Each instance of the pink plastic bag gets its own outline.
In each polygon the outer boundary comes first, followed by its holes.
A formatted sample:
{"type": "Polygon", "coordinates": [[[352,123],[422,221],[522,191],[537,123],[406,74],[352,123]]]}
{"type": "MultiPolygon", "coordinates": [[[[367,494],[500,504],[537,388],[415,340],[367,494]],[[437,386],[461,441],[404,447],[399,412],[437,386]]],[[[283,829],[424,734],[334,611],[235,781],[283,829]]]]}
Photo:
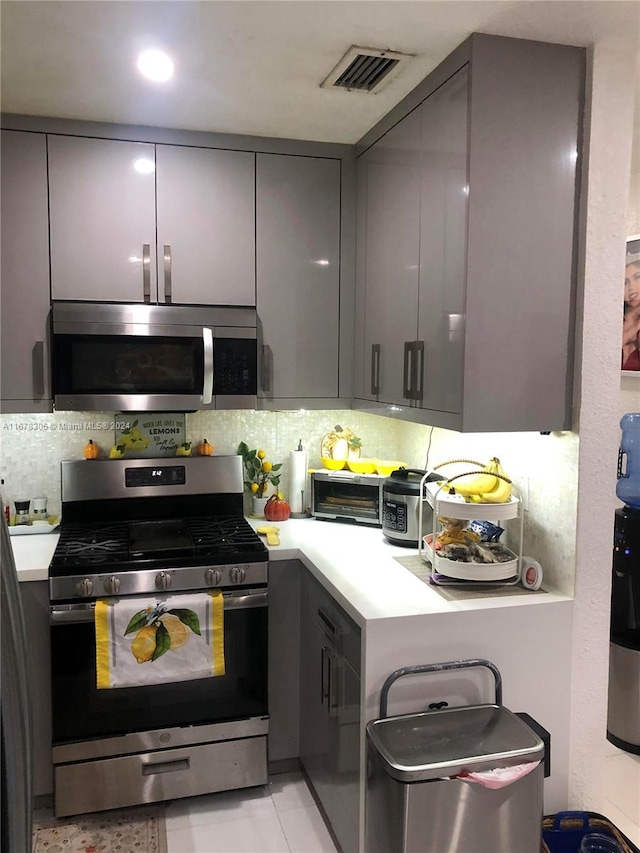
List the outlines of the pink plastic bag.
{"type": "Polygon", "coordinates": [[[507,786],[515,782],[524,777],[534,770],[540,763],[540,761],[535,761],[509,767],[458,775],[454,777],[462,781],[478,783],[484,787],[491,789],[499,789],[507,786]]]}

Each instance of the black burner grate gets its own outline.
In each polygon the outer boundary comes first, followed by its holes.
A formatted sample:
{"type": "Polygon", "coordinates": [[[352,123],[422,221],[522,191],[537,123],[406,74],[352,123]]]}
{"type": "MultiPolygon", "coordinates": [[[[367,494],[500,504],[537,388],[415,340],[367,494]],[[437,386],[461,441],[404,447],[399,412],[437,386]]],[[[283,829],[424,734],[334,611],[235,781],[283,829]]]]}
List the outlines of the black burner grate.
{"type": "Polygon", "coordinates": [[[90,564],[116,561],[127,559],[128,555],[128,526],[124,524],[86,524],[72,523],[63,527],[55,552],[54,558],[65,562],[72,561],[81,564],[90,564]]]}
{"type": "Polygon", "coordinates": [[[166,520],[157,523],[157,534],[150,534],[145,541],[146,550],[141,548],[137,538],[131,536],[133,525],[141,522],[123,523],[63,523],[60,537],[51,564],[55,575],[74,574],[86,567],[102,565],[110,571],[146,569],[171,563],[178,566],[184,563],[199,564],[249,561],[265,557],[266,549],[259,537],[243,516],[235,517],[194,517],[185,519],[188,536],[182,537],[180,550],[172,546],[171,534],[164,538],[164,533],[179,522],[166,520]]]}
{"type": "Polygon", "coordinates": [[[242,517],[220,519],[206,518],[187,519],[187,525],[195,546],[195,551],[198,556],[207,556],[214,554],[226,553],[230,554],[250,550],[248,551],[262,550],[263,546],[261,541],[249,523],[242,517]]]}

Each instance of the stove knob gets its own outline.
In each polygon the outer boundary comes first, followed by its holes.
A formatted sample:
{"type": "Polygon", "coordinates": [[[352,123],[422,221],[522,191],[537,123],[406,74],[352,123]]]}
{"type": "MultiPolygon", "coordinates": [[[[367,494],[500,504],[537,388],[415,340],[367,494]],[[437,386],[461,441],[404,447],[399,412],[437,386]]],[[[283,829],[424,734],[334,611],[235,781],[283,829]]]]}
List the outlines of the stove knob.
{"type": "Polygon", "coordinates": [[[169,573],[165,572],[160,572],[155,578],[155,585],[157,589],[162,590],[167,590],[171,585],[171,577],[169,573]]]}
{"type": "Polygon", "coordinates": [[[93,583],[90,579],[86,578],[77,582],[75,586],[77,592],[79,596],[87,597],[91,595],[93,591],[93,583]]]}
{"type": "Polygon", "coordinates": [[[209,586],[219,586],[221,581],[221,575],[220,571],[210,568],[205,571],[205,583],[209,586]]]}
{"type": "Polygon", "coordinates": [[[104,582],[104,589],[107,594],[111,595],[115,595],[119,592],[121,584],[120,579],[115,576],[111,576],[113,577],[106,578],[104,582]]]}
{"type": "Polygon", "coordinates": [[[235,566],[230,571],[230,579],[233,584],[239,584],[244,582],[246,575],[246,571],[243,567],[235,566]]]}

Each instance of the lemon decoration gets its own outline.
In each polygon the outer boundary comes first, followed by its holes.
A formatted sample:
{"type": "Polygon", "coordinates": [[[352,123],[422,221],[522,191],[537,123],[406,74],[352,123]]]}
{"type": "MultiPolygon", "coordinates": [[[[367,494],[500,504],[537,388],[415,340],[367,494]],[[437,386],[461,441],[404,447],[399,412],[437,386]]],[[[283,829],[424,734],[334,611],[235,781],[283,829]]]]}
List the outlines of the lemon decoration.
{"type": "Polygon", "coordinates": [[[185,644],[189,637],[189,628],[176,615],[166,614],[160,617],[160,619],[169,634],[170,639],[171,649],[175,649],[179,648],[185,644]]]}
{"type": "Polygon", "coordinates": [[[131,645],[131,651],[133,655],[138,663],[144,663],[151,660],[156,649],[156,641],[157,625],[149,625],[141,629],[136,636],[131,645]]]}
{"type": "Polygon", "coordinates": [[[277,489],[280,481],[280,471],[283,463],[273,463],[266,459],[266,452],[262,449],[250,449],[245,442],[240,442],[236,453],[242,457],[245,488],[252,494],[258,497],[265,495],[270,484],[277,489]]]}
{"type": "Polygon", "coordinates": [[[176,456],[186,456],[184,457],[190,456],[192,451],[191,442],[184,442],[176,448],[176,456]]]}

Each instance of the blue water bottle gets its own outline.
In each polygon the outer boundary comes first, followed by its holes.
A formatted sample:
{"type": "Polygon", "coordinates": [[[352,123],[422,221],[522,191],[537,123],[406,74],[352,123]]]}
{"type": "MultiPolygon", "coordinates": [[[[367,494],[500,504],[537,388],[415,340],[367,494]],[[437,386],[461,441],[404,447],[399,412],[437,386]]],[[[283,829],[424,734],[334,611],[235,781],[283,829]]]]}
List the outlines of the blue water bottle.
{"type": "Polygon", "coordinates": [[[627,505],[635,509],[640,509],[640,413],[627,413],[621,418],[620,425],[622,432],[622,437],[619,451],[616,493],[618,498],[627,505]]]}

